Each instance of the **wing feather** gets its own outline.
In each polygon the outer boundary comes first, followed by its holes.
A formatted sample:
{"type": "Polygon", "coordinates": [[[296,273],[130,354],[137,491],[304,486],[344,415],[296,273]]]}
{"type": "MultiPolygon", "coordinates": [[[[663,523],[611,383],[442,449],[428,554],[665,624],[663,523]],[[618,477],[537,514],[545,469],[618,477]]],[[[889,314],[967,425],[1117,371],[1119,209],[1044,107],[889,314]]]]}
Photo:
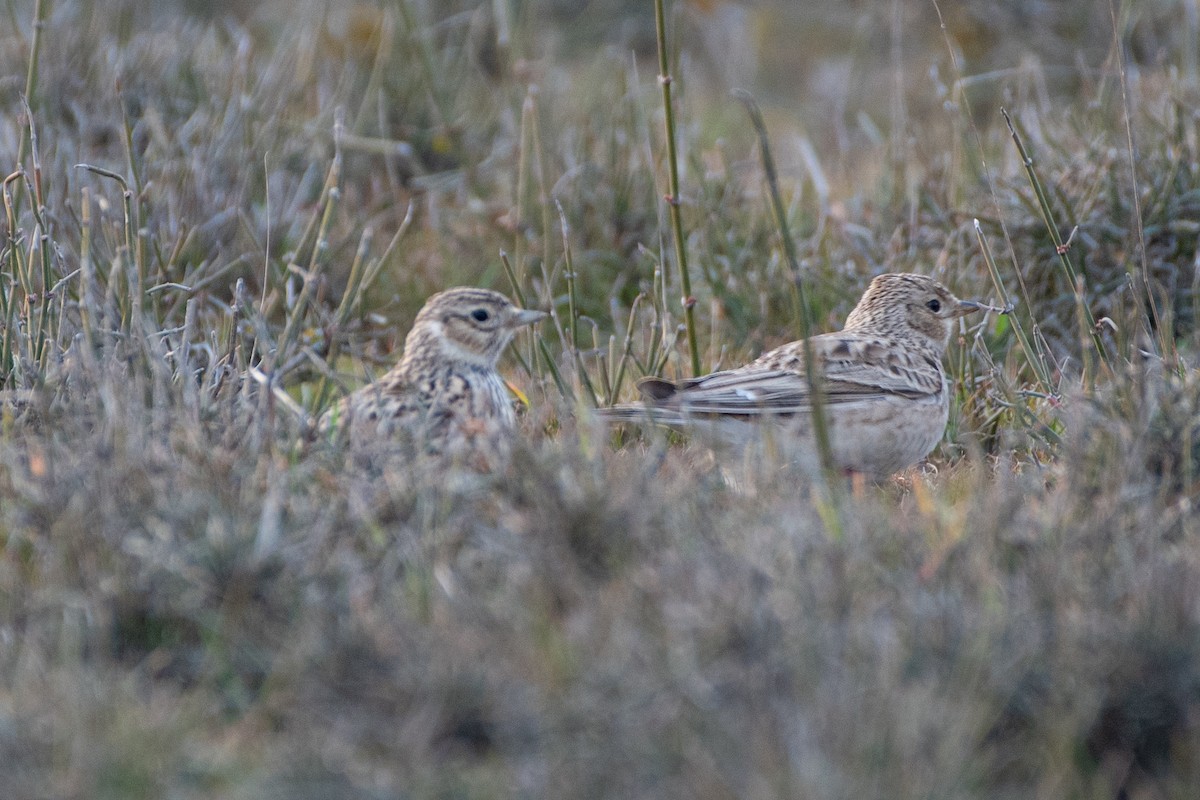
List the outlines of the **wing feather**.
{"type": "MultiPolygon", "coordinates": [[[[804,367],[803,343],[795,342],[771,351],[745,367],[723,371],[673,384],[655,379],[644,392],[650,406],[687,415],[723,415],[746,416],[800,413],[811,409],[811,393],[804,367]]],[[[812,343],[820,368],[826,402],[832,404],[861,402],[893,396],[936,399],[944,389],[944,377],[940,361],[931,355],[899,347],[887,339],[845,332],[813,336],[812,343]]]]}

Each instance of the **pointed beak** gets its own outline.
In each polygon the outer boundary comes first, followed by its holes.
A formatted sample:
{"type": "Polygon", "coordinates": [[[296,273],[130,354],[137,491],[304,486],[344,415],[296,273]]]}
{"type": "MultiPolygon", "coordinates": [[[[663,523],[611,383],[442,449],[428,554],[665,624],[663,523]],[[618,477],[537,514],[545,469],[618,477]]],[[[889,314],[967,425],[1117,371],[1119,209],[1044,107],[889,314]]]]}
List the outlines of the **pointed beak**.
{"type": "Polygon", "coordinates": [[[959,300],[958,303],[951,316],[957,318],[982,309],[981,304],[975,301],[965,300],[959,300]]]}
{"type": "Polygon", "coordinates": [[[550,315],[546,312],[538,310],[520,310],[511,319],[510,326],[514,328],[533,324],[546,318],[550,315]]]}

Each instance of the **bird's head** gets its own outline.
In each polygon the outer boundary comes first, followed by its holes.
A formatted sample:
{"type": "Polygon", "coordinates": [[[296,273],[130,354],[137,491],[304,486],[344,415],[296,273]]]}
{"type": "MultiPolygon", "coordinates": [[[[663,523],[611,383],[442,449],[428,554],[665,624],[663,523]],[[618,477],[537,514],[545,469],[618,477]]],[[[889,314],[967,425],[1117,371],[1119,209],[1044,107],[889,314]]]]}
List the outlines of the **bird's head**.
{"type": "Polygon", "coordinates": [[[861,330],[887,335],[907,338],[915,336],[921,341],[934,346],[940,353],[947,346],[953,320],[980,309],[980,305],[973,301],[959,299],[937,281],[927,276],[905,273],[893,273],[878,276],[873,280],[859,302],[847,317],[845,329],[861,330]]]}
{"type": "Polygon", "coordinates": [[[406,353],[420,349],[436,348],[442,358],[466,362],[478,366],[493,367],[519,328],[534,323],[548,316],[545,312],[521,309],[500,293],[485,289],[458,287],[431,296],[417,316],[406,343],[406,353]]]}

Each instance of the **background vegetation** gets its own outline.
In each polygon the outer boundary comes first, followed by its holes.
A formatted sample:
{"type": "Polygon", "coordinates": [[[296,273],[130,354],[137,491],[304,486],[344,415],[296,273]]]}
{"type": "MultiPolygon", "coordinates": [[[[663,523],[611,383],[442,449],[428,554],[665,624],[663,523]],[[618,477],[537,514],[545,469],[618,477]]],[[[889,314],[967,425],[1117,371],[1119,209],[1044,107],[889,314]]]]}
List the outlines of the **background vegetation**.
{"type": "Polygon", "coordinates": [[[679,443],[616,441],[587,422],[586,406],[626,398],[643,372],[689,373],[667,206],[664,118],[651,4],[618,0],[340,3],[7,0],[0,29],[0,162],[4,167],[0,294],[0,794],[10,798],[763,797],[1191,798],[1200,782],[1200,537],[1196,517],[1200,436],[1196,290],[1200,220],[1200,13],[1194,0],[1086,3],[682,1],[667,6],[683,223],[704,369],[734,364],[798,335],[795,279],[803,280],[817,329],[835,329],[873,275],[886,270],[933,273],[958,292],[1017,309],[963,326],[947,360],[958,389],[947,438],[928,465],[882,486],[818,487],[784,469],[732,485],[702,451],[679,443]],[[530,400],[513,465],[499,474],[448,480],[303,440],[304,418],[392,363],[413,315],[430,292],[458,283],[495,286],[556,313],[538,336],[519,340],[505,371],[530,400]],[[732,87],[751,89],[762,106],[800,269],[792,273],[771,210],[758,138],[732,87]]]}

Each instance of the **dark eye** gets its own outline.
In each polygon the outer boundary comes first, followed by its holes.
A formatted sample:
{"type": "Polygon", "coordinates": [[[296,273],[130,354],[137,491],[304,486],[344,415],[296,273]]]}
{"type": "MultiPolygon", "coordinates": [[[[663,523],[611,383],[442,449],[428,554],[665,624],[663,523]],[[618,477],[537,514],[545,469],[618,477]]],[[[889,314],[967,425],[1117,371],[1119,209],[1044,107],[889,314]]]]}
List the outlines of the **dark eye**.
{"type": "Polygon", "coordinates": [[[926,306],[935,313],[939,312],[941,308],[941,305],[939,300],[935,298],[927,302],[926,306]]]}
{"type": "Polygon", "coordinates": [[[487,321],[490,317],[489,311],[480,308],[471,312],[471,317],[475,320],[481,322],[487,321]]]}

